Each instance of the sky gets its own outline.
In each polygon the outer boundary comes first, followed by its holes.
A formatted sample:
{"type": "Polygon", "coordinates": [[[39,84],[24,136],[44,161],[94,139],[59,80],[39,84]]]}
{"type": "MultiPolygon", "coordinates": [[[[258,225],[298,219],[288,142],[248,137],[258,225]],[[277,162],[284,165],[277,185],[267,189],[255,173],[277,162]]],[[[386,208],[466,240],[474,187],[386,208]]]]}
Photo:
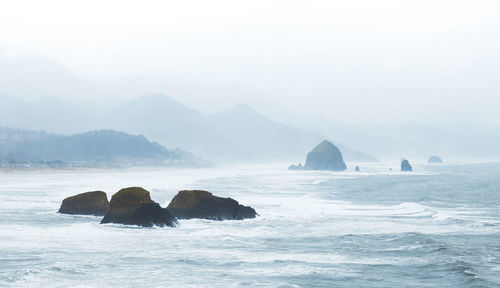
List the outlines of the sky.
{"type": "Polygon", "coordinates": [[[500,31],[500,1],[421,0],[417,1],[358,0],[346,1],[190,1],[93,1],[42,1],[0,1],[0,59],[15,60],[35,56],[50,59],[73,71],[80,77],[94,81],[110,79],[132,79],[123,93],[115,93],[114,97],[133,97],[126,92],[143,93],[162,92],[203,112],[216,111],[237,103],[246,102],[255,106],[278,105],[295,113],[323,115],[334,121],[356,124],[414,122],[438,126],[442,125],[455,126],[470,124],[500,127],[500,31]],[[130,83],[137,83],[138,89],[131,89],[130,83]]]}

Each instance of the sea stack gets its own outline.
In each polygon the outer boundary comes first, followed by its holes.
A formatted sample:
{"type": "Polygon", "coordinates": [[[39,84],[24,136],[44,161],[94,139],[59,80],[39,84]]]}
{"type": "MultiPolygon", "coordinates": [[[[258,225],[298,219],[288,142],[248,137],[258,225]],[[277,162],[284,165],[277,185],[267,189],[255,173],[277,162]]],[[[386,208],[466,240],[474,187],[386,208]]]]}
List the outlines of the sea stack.
{"type": "Polygon", "coordinates": [[[355,172],[360,172],[360,170],[359,166],[356,166],[355,168],[355,172]]]}
{"type": "Polygon", "coordinates": [[[255,218],[257,214],[253,208],[246,206],[240,205],[237,201],[230,198],[226,198],[218,197],[207,191],[199,190],[185,190],[179,192],[171,201],[167,208],[172,214],[179,219],[189,219],[196,218],[214,220],[240,220],[248,218],[255,218]]]}
{"type": "Polygon", "coordinates": [[[151,200],[149,191],[139,187],[129,187],[121,190],[113,195],[110,202],[103,219],[102,218],[101,224],[112,223],[150,227],[154,225],[162,227],[165,226],[175,227],[177,224],[175,217],[171,215],[167,209],[163,208],[157,203],[151,200]]]}
{"type": "Polygon", "coordinates": [[[91,191],[93,192],[88,192],[69,197],[63,200],[58,213],[65,214],[82,215],[86,215],[103,216],[105,213],[109,203],[107,197],[106,193],[102,191],[91,191]]]}
{"type": "Polygon", "coordinates": [[[428,162],[428,163],[439,164],[443,163],[442,159],[438,156],[433,155],[429,157],[428,162]]]}
{"type": "Polygon", "coordinates": [[[401,171],[412,171],[412,167],[409,162],[408,160],[404,159],[403,159],[401,163],[401,171]]]}
{"type": "Polygon", "coordinates": [[[304,166],[291,165],[288,170],[324,170],[339,171],[343,171],[347,168],[340,151],[335,145],[325,139],[324,141],[319,144],[311,151],[307,155],[306,162],[304,166]]]}

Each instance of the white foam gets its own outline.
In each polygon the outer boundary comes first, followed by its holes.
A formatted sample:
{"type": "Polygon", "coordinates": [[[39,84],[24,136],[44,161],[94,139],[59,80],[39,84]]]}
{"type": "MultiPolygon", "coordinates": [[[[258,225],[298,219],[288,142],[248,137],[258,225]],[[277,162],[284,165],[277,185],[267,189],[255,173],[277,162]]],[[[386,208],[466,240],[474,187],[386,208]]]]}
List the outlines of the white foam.
{"type": "MultiPolygon", "coordinates": [[[[429,172],[423,171],[412,173],[387,172],[387,166],[362,167],[363,173],[341,172],[290,171],[285,168],[254,166],[195,169],[72,170],[55,173],[51,171],[36,171],[0,173],[0,254],[33,255],[41,259],[37,270],[31,270],[32,263],[20,269],[24,273],[15,286],[49,286],[63,278],[62,286],[93,286],[79,277],[79,273],[99,279],[102,286],[112,283],[125,283],[129,286],[143,286],[144,282],[134,282],[134,274],[140,272],[184,285],[186,267],[196,267],[203,272],[198,274],[208,283],[206,269],[217,270],[227,276],[248,275],[268,277],[319,274],[352,277],[359,275],[352,264],[380,265],[400,265],[409,259],[381,255],[357,256],[348,253],[330,241],[348,236],[363,237],[374,234],[395,234],[408,233],[439,234],[468,233],[478,235],[500,233],[500,220],[489,209],[464,205],[448,208],[412,202],[385,204],[374,201],[369,204],[335,200],[340,193],[334,189],[325,193],[321,188],[331,182],[377,175],[421,175],[429,172]],[[61,215],[55,214],[63,198],[89,190],[105,190],[109,196],[126,186],[142,186],[151,191],[153,199],[166,205],[177,191],[183,189],[204,188],[219,196],[232,197],[242,204],[254,207],[261,216],[241,221],[180,220],[179,228],[141,228],[113,224],[99,225],[99,217],[61,215]]],[[[423,243],[406,243],[399,246],[384,247],[384,252],[409,252],[421,249],[423,243]]]]}

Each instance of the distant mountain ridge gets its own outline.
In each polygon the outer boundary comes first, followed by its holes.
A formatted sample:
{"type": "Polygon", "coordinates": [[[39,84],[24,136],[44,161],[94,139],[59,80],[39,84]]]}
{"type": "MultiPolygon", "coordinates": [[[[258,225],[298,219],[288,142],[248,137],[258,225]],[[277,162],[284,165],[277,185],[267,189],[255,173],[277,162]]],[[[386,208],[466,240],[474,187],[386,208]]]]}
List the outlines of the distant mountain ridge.
{"type": "MultiPolygon", "coordinates": [[[[316,133],[279,124],[248,107],[244,109],[237,106],[221,112],[210,115],[203,115],[195,109],[191,109],[165,95],[157,94],[150,95],[123,102],[117,102],[116,99],[124,97],[130,99],[136,95],[144,95],[146,90],[172,91],[181,95],[192,94],[200,98],[205,98],[204,91],[212,96],[219,89],[208,85],[199,87],[174,75],[162,75],[160,79],[140,78],[122,79],[115,83],[112,79],[104,79],[100,81],[86,80],[57,62],[40,57],[34,57],[17,61],[0,61],[0,126],[50,131],[56,133],[71,134],[100,129],[115,129],[135,134],[141,134],[168,147],[180,147],[218,162],[279,161],[297,160],[320,140],[327,138],[316,133]],[[103,99],[106,104],[101,106],[86,103],[81,99],[103,99]],[[29,100],[42,99],[41,101],[28,103],[15,98],[20,95],[29,100]],[[140,80],[142,89],[135,90],[133,83],[140,80]],[[65,101],[78,101],[77,105],[65,101]]],[[[336,144],[340,147],[347,161],[374,161],[373,157],[336,144]]],[[[236,94],[247,93],[247,99],[259,91],[248,91],[238,88],[236,94]]],[[[224,87],[235,83],[223,83],[224,87]]]]}
{"type": "Polygon", "coordinates": [[[80,133],[85,131],[98,129],[95,125],[99,116],[95,111],[90,112],[80,108],[68,102],[55,98],[43,98],[36,102],[30,103],[10,95],[0,95],[0,126],[34,130],[45,130],[50,132],[67,134],[80,133]]]}
{"type": "Polygon", "coordinates": [[[87,167],[116,166],[152,165],[181,166],[209,166],[208,162],[190,153],[179,149],[169,150],[157,143],[148,141],[143,135],[136,136],[113,130],[101,130],[66,136],[37,131],[23,130],[2,127],[0,131],[0,162],[0,166],[45,166],[49,165],[87,167]]]}
{"type": "MultiPolygon", "coordinates": [[[[372,155],[384,160],[398,159],[403,155],[413,159],[427,160],[427,156],[436,154],[448,159],[478,159],[491,160],[500,158],[500,128],[497,123],[491,127],[465,122],[447,128],[439,123],[426,125],[404,122],[399,119],[383,124],[371,123],[357,124],[336,122],[336,115],[319,115],[299,110],[291,111],[284,105],[273,100],[271,96],[254,87],[242,87],[238,81],[217,78],[196,80],[188,74],[150,72],[109,79],[85,79],[57,62],[41,57],[13,60],[3,59],[0,55],[0,126],[49,131],[54,133],[71,134],[105,128],[122,130],[136,134],[143,134],[167,147],[180,147],[217,161],[224,160],[240,162],[280,160],[297,161],[321,139],[303,140],[312,135],[321,135],[339,147],[347,162],[375,160],[372,155]],[[184,102],[198,107],[204,111],[217,111],[226,105],[226,100],[232,103],[237,99],[250,104],[263,116],[277,124],[291,128],[297,128],[290,138],[277,141],[271,136],[269,141],[255,139],[263,135],[259,132],[245,133],[240,131],[231,138],[227,132],[211,127],[210,115],[224,114],[228,121],[243,120],[224,112],[204,115],[172,99],[153,99],[164,96],[158,94],[130,100],[135,97],[148,94],[153,91],[167,91],[184,102]],[[268,148],[262,154],[254,153],[255,147],[268,148]],[[134,106],[142,103],[147,105],[140,109],[134,106]],[[128,127],[119,122],[126,118],[128,127]]],[[[361,102],[359,109],[352,112],[363,115],[363,107],[361,102]]],[[[281,136],[290,135],[279,128],[281,136]]],[[[438,106],[428,107],[439,112],[438,106]]],[[[235,107],[226,110],[243,111],[235,107]]],[[[266,128],[261,131],[272,131],[266,128]]]]}
{"type": "MultiPolygon", "coordinates": [[[[42,129],[58,133],[70,134],[105,128],[118,130],[134,134],[141,134],[168,147],[180,147],[210,160],[220,162],[250,162],[287,161],[299,159],[318,142],[328,137],[319,134],[277,123],[244,104],[238,105],[226,110],[208,115],[203,115],[199,112],[184,105],[163,94],[153,94],[138,98],[116,106],[108,111],[97,107],[90,109],[85,109],[60,100],[47,98],[35,103],[27,103],[13,97],[0,97],[0,125],[26,129],[42,129]]],[[[336,143],[342,151],[347,161],[376,161],[373,157],[336,143]]]]}
{"type": "MultiPolygon", "coordinates": [[[[291,127],[277,123],[244,104],[237,105],[229,109],[209,115],[202,115],[198,111],[189,108],[163,94],[156,94],[139,98],[113,111],[113,128],[136,133],[143,133],[165,145],[176,145],[215,161],[276,161],[294,159],[302,156],[318,142],[326,137],[317,133],[291,127]]],[[[347,160],[356,161],[377,161],[373,157],[353,150],[340,145],[347,160]]]]}

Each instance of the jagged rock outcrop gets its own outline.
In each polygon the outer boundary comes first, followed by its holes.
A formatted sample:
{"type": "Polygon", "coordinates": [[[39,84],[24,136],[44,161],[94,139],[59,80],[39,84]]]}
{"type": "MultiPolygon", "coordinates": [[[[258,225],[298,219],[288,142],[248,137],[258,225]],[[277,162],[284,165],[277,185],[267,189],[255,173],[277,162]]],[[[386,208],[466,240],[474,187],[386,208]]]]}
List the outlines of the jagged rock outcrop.
{"type": "Polygon", "coordinates": [[[412,167],[409,162],[408,160],[404,159],[403,159],[401,163],[401,171],[412,171],[412,167]]]}
{"type": "Polygon", "coordinates": [[[438,163],[437,164],[443,163],[442,159],[438,156],[433,155],[429,157],[428,162],[429,163],[436,163],[434,164],[438,163]]]}
{"type": "Polygon", "coordinates": [[[255,218],[257,214],[253,208],[241,205],[235,199],[218,197],[209,192],[201,190],[185,190],[179,192],[171,201],[167,208],[172,214],[179,219],[188,219],[197,218],[215,220],[240,220],[248,218],[255,218]]]}
{"type": "Polygon", "coordinates": [[[93,192],[88,192],[69,197],[63,200],[58,213],[66,214],[81,215],[91,215],[100,216],[104,215],[109,204],[106,193],[102,191],[91,191],[93,192]]]}
{"type": "MultiPolygon", "coordinates": [[[[347,168],[344,161],[341,153],[339,149],[335,145],[325,139],[324,141],[317,145],[312,151],[307,154],[306,162],[302,169],[307,170],[322,170],[343,171],[347,168]]],[[[300,166],[293,165],[288,168],[291,170],[299,170],[300,166]]]]}
{"type": "Polygon", "coordinates": [[[159,204],[151,200],[149,191],[139,187],[129,187],[121,190],[113,195],[110,202],[103,219],[102,218],[101,224],[112,223],[150,227],[154,225],[162,227],[167,226],[174,227],[178,224],[175,218],[166,208],[162,208],[159,204]]]}

